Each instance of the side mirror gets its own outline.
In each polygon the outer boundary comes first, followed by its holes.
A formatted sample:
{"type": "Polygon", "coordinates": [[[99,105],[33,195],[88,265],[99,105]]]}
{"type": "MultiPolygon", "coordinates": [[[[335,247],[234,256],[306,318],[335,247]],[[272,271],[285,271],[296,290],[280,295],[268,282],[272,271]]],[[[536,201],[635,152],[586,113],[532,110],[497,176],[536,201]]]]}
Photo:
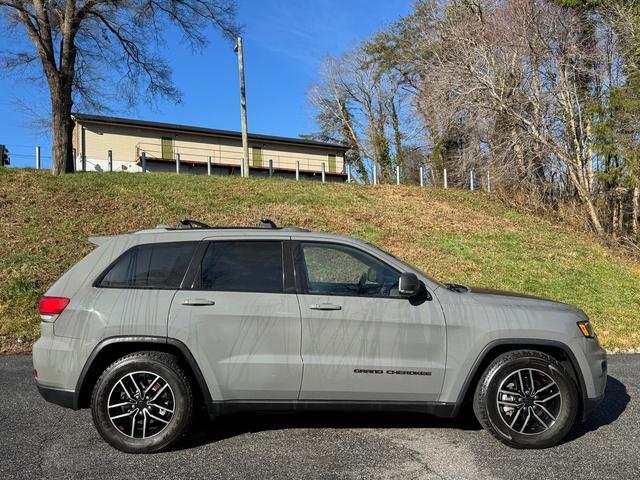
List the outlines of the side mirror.
{"type": "Polygon", "coordinates": [[[400,275],[399,282],[399,294],[406,297],[411,297],[415,295],[419,292],[420,288],[420,282],[417,276],[414,273],[406,272],[400,275]]]}

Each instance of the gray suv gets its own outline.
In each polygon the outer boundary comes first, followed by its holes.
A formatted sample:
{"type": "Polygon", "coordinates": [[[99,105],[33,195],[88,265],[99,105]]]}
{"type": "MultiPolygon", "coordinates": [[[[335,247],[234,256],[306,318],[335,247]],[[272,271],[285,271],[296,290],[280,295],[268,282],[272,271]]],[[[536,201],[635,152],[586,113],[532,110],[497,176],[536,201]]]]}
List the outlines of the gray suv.
{"type": "Polygon", "coordinates": [[[206,408],[211,418],[227,412],[247,410],[340,409],[405,410],[452,418],[468,403],[483,427],[504,444],[519,448],[544,448],[560,442],[578,418],[585,418],[603,397],[607,374],[606,353],[600,346],[585,314],[572,306],[538,298],[438,282],[404,262],[366,242],[347,237],[276,226],[266,219],[255,228],[213,228],[187,219],[174,228],[163,226],[120,236],[90,238],[97,247],[59,279],[39,302],[42,334],[32,353],[38,390],[46,400],[73,409],[91,407],[97,432],[111,445],[125,452],[154,452],[168,447],[185,433],[196,408],[206,408]]]}

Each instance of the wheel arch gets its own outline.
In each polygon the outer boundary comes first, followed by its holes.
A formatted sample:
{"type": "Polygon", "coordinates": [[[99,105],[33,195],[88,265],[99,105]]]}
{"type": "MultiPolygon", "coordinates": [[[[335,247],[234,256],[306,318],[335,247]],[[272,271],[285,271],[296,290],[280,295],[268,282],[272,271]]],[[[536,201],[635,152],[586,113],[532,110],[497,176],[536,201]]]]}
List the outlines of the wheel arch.
{"type": "Polygon", "coordinates": [[[477,358],[466,378],[458,398],[457,404],[461,406],[468,403],[472,399],[475,388],[483,373],[491,362],[500,355],[507,352],[517,350],[537,350],[552,356],[562,364],[575,381],[580,405],[578,415],[582,414],[586,399],[586,386],[575,355],[567,345],[559,341],[539,339],[523,339],[513,338],[495,340],[486,345],[477,358]]]}
{"type": "Polygon", "coordinates": [[[89,407],[91,394],[97,380],[101,374],[112,362],[125,355],[138,351],[158,351],[175,355],[180,361],[186,373],[194,387],[194,396],[197,402],[204,403],[211,417],[214,413],[210,392],[201,371],[188,347],[182,342],[176,339],[151,336],[117,336],[102,340],[94,349],[85,363],[77,382],[72,408],[76,410],[89,407]]]}

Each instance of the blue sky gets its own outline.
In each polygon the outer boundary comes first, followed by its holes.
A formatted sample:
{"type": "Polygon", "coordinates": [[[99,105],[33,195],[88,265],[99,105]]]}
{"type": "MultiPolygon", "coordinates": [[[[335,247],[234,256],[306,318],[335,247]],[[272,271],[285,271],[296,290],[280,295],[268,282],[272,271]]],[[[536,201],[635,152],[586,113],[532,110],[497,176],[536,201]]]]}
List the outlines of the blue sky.
{"type": "MultiPolygon", "coordinates": [[[[306,100],[306,90],[314,82],[321,60],[328,55],[339,55],[410,11],[411,0],[306,0],[239,0],[239,21],[244,27],[245,71],[247,86],[248,121],[249,132],[286,136],[295,136],[317,130],[306,100]]],[[[180,36],[169,34],[165,56],[173,68],[174,83],[183,93],[182,102],[177,105],[168,101],[160,101],[154,106],[140,105],[128,110],[122,105],[113,105],[114,115],[172,123],[179,123],[239,131],[240,126],[237,60],[231,44],[212,30],[210,46],[201,52],[193,53],[189,47],[180,43],[180,36]]],[[[45,87],[17,81],[15,76],[0,76],[0,142],[9,145],[13,166],[33,166],[34,145],[41,145],[45,167],[49,165],[50,139],[46,131],[32,126],[35,116],[33,112],[48,113],[49,107],[45,87]]]]}

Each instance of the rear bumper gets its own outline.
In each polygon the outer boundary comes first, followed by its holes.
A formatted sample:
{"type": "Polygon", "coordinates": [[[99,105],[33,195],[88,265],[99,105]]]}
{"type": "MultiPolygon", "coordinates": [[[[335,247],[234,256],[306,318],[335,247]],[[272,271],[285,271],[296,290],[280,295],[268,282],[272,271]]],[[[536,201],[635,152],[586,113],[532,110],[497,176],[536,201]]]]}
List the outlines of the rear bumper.
{"type": "Polygon", "coordinates": [[[66,408],[77,409],[75,405],[75,392],[73,391],[50,387],[37,384],[38,391],[46,401],[66,408]]]}
{"type": "Polygon", "coordinates": [[[77,397],[76,393],[79,389],[78,384],[80,373],[95,342],[57,336],[53,334],[53,323],[41,322],[41,336],[34,345],[32,352],[33,367],[36,372],[36,382],[41,395],[48,401],[63,406],[77,409],[77,397]],[[69,397],[74,398],[70,405],[69,397]],[[76,406],[71,404],[76,401],[76,406]]]}

